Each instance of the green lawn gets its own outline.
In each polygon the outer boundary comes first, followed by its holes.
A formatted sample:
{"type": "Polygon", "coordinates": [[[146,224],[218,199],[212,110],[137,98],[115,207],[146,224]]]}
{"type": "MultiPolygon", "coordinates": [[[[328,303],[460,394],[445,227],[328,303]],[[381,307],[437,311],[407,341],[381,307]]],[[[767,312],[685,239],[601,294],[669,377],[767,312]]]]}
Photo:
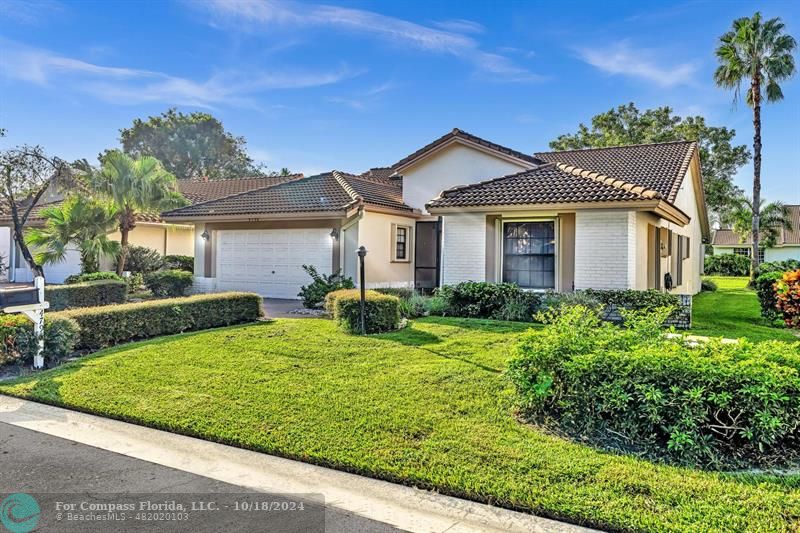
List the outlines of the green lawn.
{"type": "Polygon", "coordinates": [[[706,292],[696,295],[693,300],[693,324],[692,333],[699,335],[734,338],[744,337],[752,341],[774,340],[795,341],[800,340],[792,331],[782,327],[774,327],[761,317],[759,303],[755,292],[747,288],[748,277],[729,277],[713,276],[708,278],[718,284],[718,291],[706,292]]]}
{"type": "Polygon", "coordinates": [[[547,434],[515,420],[511,408],[511,394],[502,371],[519,334],[529,325],[489,321],[430,318],[419,320],[400,332],[364,338],[339,333],[332,321],[317,319],[288,319],[177,336],[118,347],[47,372],[0,385],[2,392],[407,484],[579,523],[617,530],[658,531],[787,531],[800,526],[800,478],[734,477],[655,464],[634,458],[609,454],[547,434]]]}

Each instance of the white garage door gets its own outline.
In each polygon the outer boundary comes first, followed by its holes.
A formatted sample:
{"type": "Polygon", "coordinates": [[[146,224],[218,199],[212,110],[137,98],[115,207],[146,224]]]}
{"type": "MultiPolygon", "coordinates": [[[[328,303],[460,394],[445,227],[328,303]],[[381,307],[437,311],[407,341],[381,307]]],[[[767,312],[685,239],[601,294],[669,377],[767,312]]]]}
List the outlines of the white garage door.
{"type": "Polygon", "coordinates": [[[217,233],[218,240],[216,273],[218,290],[230,290],[256,292],[266,297],[296,299],[301,286],[312,281],[302,268],[304,264],[315,266],[320,273],[330,274],[332,261],[332,241],[329,228],[310,228],[306,229],[245,230],[222,230],[217,233]]]}

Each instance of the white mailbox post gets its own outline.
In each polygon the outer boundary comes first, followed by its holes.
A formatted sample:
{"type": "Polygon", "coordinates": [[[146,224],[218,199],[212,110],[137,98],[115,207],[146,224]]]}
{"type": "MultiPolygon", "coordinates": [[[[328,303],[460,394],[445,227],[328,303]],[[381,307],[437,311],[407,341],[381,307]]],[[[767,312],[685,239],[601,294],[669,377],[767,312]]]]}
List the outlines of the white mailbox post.
{"type": "Polygon", "coordinates": [[[34,358],[34,369],[40,369],[44,367],[44,311],[49,308],[49,303],[44,300],[44,290],[45,282],[43,277],[35,277],[33,288],[15,289],[8,289],[0,291],[0,302],[5,313],[21,313],[28,317],[34,324],[34,331],[37,341],[37,348],[34,358]]]}

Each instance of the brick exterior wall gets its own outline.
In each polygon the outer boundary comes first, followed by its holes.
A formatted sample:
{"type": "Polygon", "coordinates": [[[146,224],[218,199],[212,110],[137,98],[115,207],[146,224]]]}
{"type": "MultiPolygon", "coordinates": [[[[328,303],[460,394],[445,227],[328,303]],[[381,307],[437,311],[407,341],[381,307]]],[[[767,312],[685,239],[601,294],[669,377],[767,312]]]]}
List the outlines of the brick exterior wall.
{"type": "Polygon", "coordinates": [[[457,215],[449,215],[443,218],[442,251],[442,285],[450,285],[465,281],[485,281],[486,226],[485,215],[465,213],[457,215]]]}
{"type": "Polygon", "coordinates": [[[596,210],[598,211],[576,211],[575,250],[575,289],[626,289],[635,288],[636,262],[636,219],[634,211],[596,210]]]}

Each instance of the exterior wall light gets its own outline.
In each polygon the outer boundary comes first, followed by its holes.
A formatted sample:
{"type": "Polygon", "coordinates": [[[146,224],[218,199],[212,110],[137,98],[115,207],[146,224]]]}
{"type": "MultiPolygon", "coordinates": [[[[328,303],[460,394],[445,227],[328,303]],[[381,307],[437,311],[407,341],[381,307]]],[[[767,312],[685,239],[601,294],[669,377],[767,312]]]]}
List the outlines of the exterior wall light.
{"type": "Polygon", "coordinates": [[[339,236],[340,233],[338,228],[332,228],[332,229],[329,235],[330,235],[331,239],[336,240],[338,240],[339,236]]]}
{"type": "Polygon", "coordinates": [[[207,230],[204,230],[200,235],[203,240],[207,241],[210,239],[210,235],[207,230]]]}

